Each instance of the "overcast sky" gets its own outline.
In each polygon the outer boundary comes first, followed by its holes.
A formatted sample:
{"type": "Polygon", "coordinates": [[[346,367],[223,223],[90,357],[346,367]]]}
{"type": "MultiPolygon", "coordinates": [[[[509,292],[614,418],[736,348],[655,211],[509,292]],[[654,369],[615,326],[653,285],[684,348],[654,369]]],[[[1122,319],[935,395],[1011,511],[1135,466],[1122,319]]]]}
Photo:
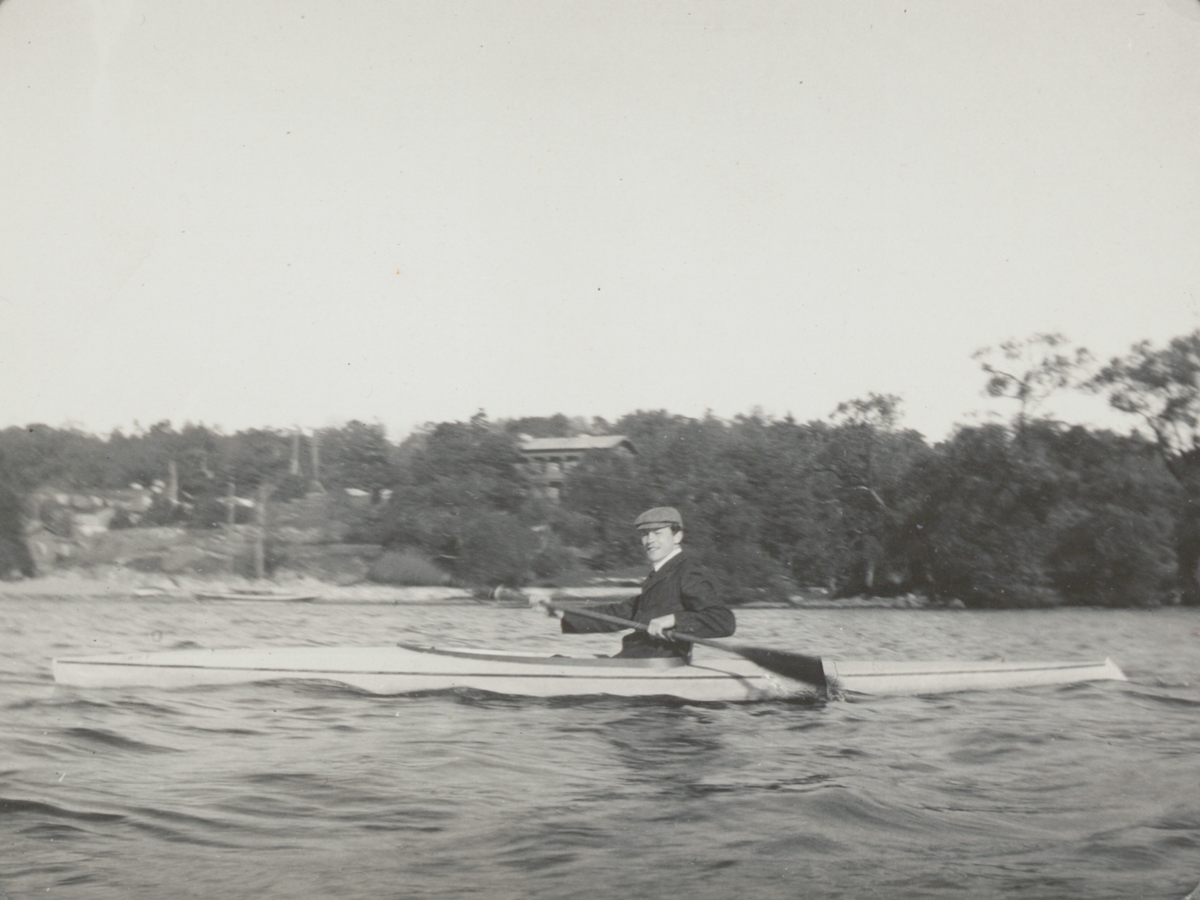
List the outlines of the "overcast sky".
{"type": "MultiPolygon", "coordinates": [[[[1104,359],[1145,338],[1157,342],[1200,328],[1200,0],[981,0],[977,2],[613,2],[488,2],[4,0],[0,4],[0,384],[0,426],[38,422],[100,432],[168,419],[223,427],[324,427],[354,418],[386,424],[396,440],[421,422],[557,414],[614,417],[640,408],[728,417],[754,409],[809,420],[870,391],[902,395],[906,423],[933,439],[990,408],[973,350],[1011,338],[1058,330],[1104,359]]],[[[1099,402],[1051,410],[1075,418],[1099,414],[1099,402]]]]}

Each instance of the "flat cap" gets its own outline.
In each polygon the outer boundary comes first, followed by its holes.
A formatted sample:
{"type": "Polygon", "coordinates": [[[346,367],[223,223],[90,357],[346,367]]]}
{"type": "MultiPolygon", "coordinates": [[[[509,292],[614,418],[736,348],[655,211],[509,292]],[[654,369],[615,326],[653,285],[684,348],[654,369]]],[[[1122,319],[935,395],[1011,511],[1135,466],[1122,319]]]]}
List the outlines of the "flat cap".
{"type": "Polygon", "coordinates": [[[682,518],[677,509],[670,507],[657,507],[644,512],[635,519],[634,525],[635,529],[648,529],[652,530],[667,525],[676,525],[682,528],[682,518]]]}

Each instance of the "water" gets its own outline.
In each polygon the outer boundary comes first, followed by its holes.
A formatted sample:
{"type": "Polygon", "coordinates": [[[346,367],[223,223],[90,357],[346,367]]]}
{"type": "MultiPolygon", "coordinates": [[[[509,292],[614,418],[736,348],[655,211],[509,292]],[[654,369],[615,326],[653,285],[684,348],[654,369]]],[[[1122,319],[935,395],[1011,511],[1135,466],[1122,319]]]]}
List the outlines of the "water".
{"type": "Polygon", "coordinates": [[[386,643],[410,639],[563,652],[610,652],[613,637],[556,635],[552,622],[527,611],[470,606],[230,603],[188,601],[16,597],[0,599],[0,895],[27,898],[485,898],[865,898],[1184,898],[1200,879],[1200,610],[1003,612],[745,610],[739,616],[739,640],[848,658],[1115,658],[1132,681],[926,697],[716,704],[601,698],[534,700],[464,692],[382,697],[314,683],[178,690],[80,690],[55,687],[47,664],[52,656],[202,646],[386,643]]]}

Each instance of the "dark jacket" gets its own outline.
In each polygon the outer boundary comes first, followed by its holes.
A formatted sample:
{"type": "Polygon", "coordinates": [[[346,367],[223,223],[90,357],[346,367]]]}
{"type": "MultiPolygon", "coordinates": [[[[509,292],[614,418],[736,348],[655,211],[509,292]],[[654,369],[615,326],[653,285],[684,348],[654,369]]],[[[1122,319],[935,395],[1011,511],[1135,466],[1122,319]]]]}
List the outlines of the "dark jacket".
{"type": "MultiPolygon", "coordinates": [[[[645,624],[655,618],[674,613],[676,620],[676,630],[696,637],[715,638],[732,635],[736,627],[735,615],[717,600],[715,586],[701,568],[685,553],[679,553],[646,579],[638,596],[617,603],[588,608],[590,611],[632,620],[645,624]]],[[[634,631],[624,637],[621,651],[618,656],[627,657],[690,656],[691,644],[684,641],[666,641],[655,638],[642,631],[634,631]]],[[[562,631],[568,633],[617,632],[625,627],[567,613],[562,617],[562,631]]]]}

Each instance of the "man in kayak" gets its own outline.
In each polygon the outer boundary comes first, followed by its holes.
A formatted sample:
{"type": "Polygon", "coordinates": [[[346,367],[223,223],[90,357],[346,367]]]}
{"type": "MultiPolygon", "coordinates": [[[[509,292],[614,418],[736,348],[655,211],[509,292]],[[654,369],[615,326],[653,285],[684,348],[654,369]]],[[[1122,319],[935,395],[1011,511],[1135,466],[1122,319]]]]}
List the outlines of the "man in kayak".
{"type": "MultiPolygon", "coordinates": [[[[683,528],[681,516],[674,507],[657,507],[638,515],[634,525],[653,570],[644,582],[638,596],[618,603],[588,608],[592,612],[635,621],[646,625],[646,631],[636,630],[625,636],[618,657],[690,657],[692,643],[669,638],[668,633],[674,630],[700,638],[718,638],[732,635],[736,627],[735,615],[718,601],[714,584],[699,566],[682,550],[683,528]]],[[[628,626],[600,621],[549,607],[542,600],[534,603],[560,619],[563,633],[589,633],[618,631],[628,626]]]]}

